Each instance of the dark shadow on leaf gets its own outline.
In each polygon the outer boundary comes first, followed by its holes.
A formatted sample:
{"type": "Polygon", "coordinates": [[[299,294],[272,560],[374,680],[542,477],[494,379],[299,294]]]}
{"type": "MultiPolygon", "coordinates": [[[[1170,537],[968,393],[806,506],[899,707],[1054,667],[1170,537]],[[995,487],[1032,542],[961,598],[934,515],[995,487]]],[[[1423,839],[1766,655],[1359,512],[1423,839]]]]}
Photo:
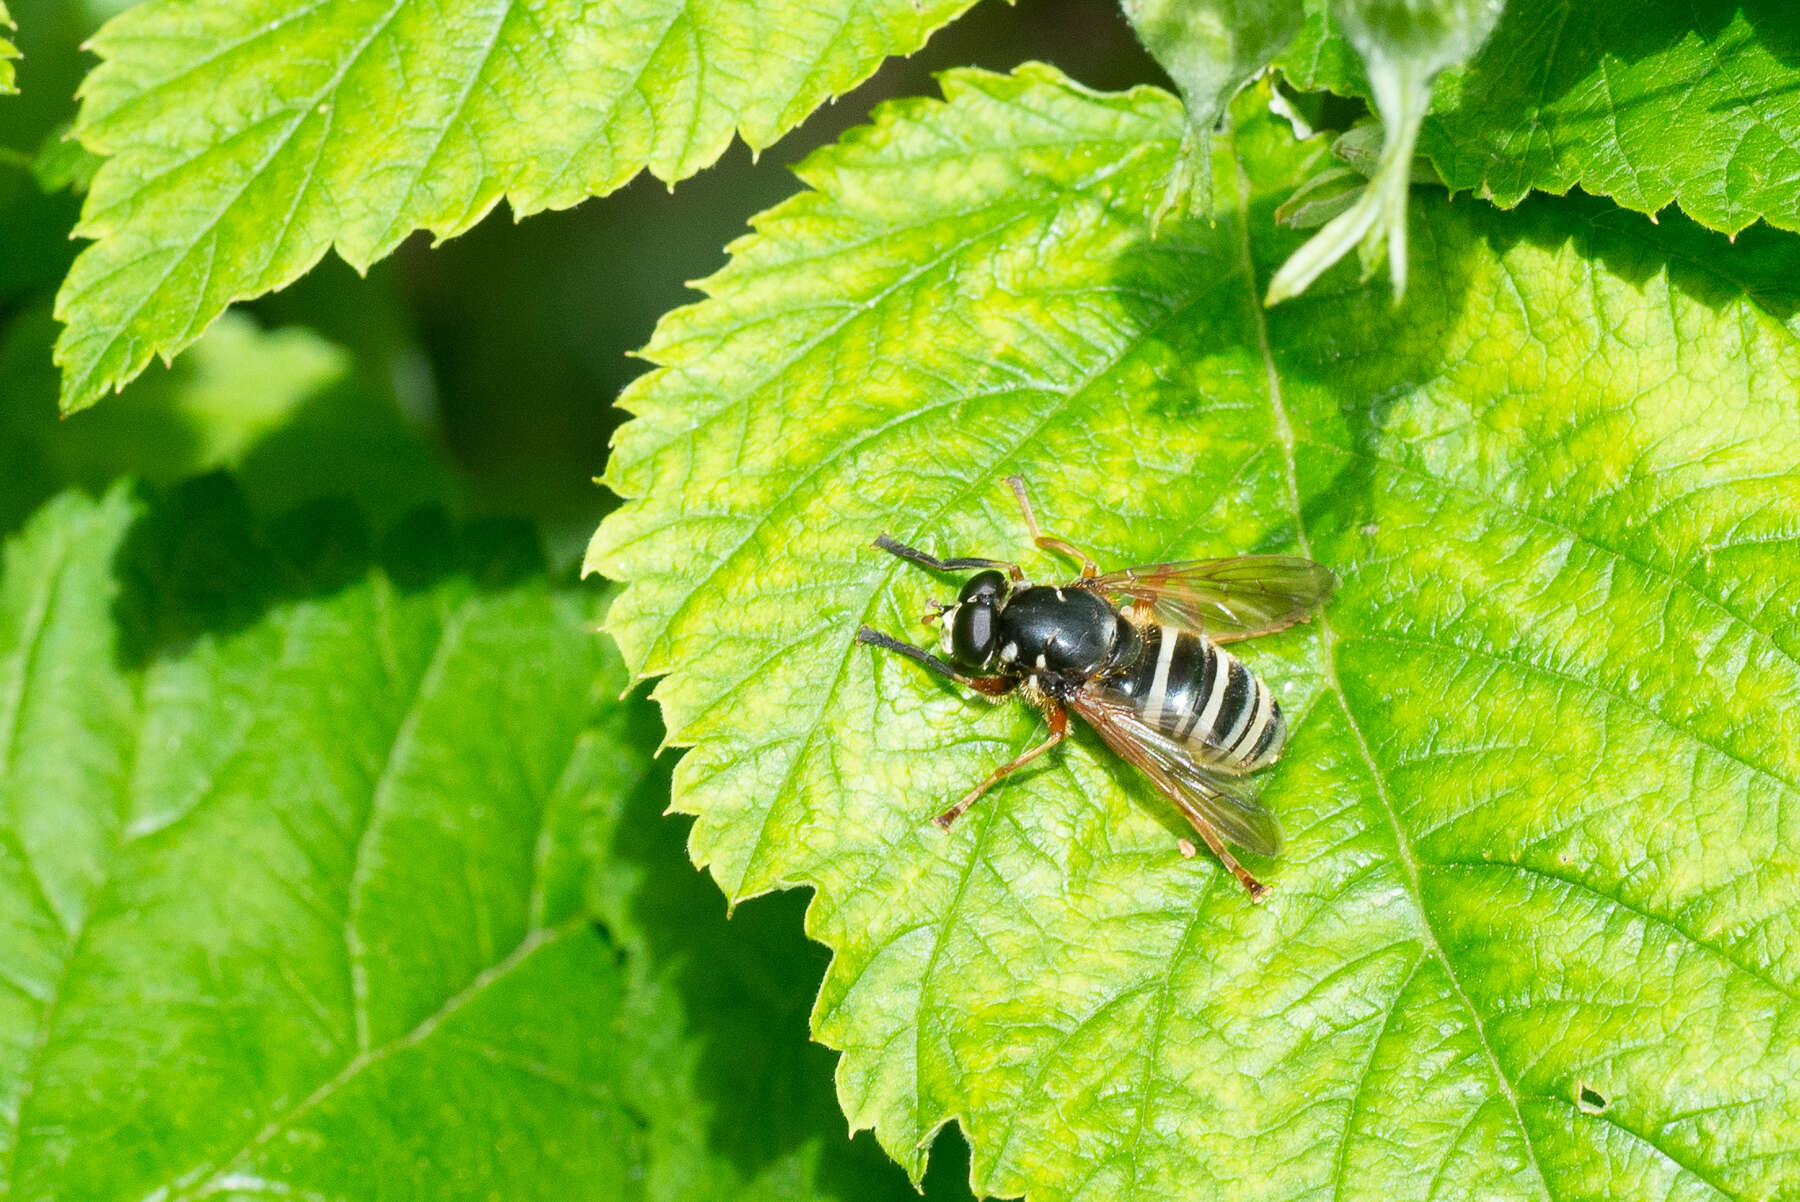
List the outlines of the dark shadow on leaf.
{"type": "Polygon", "coordinates": [[[166,486],[221,467],[231,470],[255,514],[265,518],[287,513],[317,497],[344,497],[356,502],[381,529],[419,505],[457,502],[457,484],[437,458],[427,434],[404,416],[380,369],[296,326],[263,330],[239,313],[228,314],[196,347],[169,367],[153,367],[118,396],[64,419],[57,412],[58,378],[51,356],[57,329],[46,297],[0,327],[0,374],[9,382],[0,405],[0,536],[10,532],[44,499],[71,485],[98,496],[121,476],[166,486]]]}
{"type": "MultiPolygon", "coordinates": [[[[1685,40],[1697,38],[1716,49],[1731,49],[1720,37],[1740,15],[1751,31],[1750,40],[1787,67],[1800,66],[1800,27],[1787,0],[1749,0],[1736,4],[1659,3],[1623,5],[1588,5],[1576,0],[1511,0],[1493,36],[1464,73],[1456,98],[1460,108],[1480,114],[1484,126],[1525,128],[1530,110],[1551,107],[1573,90],[1601,75],[1606,61],[1629,66],[1669,52],[1685,40]]],[[[1692,89],[1686,80],[1674,80],[1617,101],[1606,115],[1577,121],[1544,112],[1537,124],[1553,144],[1577,143],[1616,129],[1619,120],[1670,105],[1692,89]]],[[[1742,92],[1737,104],[1754,104],[1793,92],[1792,86],[1742,92]]]]}
{"type": "Polygon", "coordinates": [[[316,499],[266,524],[256,518],[235,476],[217,471],[167,488],[140,486],[141,514],[127,533],[114,560],[119,591],[113,607],[119,631],[118,655],[122,666],[137,669],[155,658],[180,655],[202,636],[229,636],[250,627],[275,605],[341,591],[377,568],[402,591],[424,590],[456,575],[467,576],[479,591],[501,591],[545,570],[541,544],[527,522],[488,518],[457,528],[440,508],[422,508],[401,519],[378,545],[360,508],[346,499],[316,499]]]}
{"type": "MultiPolygon", "coordinates": [[[[727,920],[724,899],[710,877],[694,869],[685,852],[688,819],[666,816],[670,769],[665,763],[652,772],[624,812],[613,853],[641,873],[631,904],[654,966],[671,976],[685,1012],[688,1034],[702,1049],[696,1069],[697,1094],[710,1101],[709,1145],[751,1180],[809,1140],[818,1141],[818,1196],[850,1201],[917,1198],[901,1169],[885,1156],[868,1131],[847,1139],[847,1124],[832,1087],[837,1055],[809,1038],[809,1014],[831,955],[802,933],[810,893],[799,889],[746,902],[727,920]]],[[[967,1149],[955,1132],[944,1132],[936,1143],[924,1195],[932,1199],[969,1199],[967,1149]]],[[[661,737],[651,706],[644,703],[647,746],[661,737]]]]}
{"type": "Polygon", "coordinates": [[[358,359],[337,376],[319,386],[246,450],[234,470],[259,514],[284,513],[314,496],[341,496],[354,500],[378,526],[384,526],[422,504],[457,504],[460,492],[425,431],[416,428],[401,414],[388,390],[370,378],[375,370],[358,359]]]}
{"type": "MultiPolygon", "coordinates": [[[[1141,326],[1152,331],[1144,342],[1169,362],[1198,366],[1160,378],[1147,408],[1160,419],[1218,429],[1221,456],[1240,456],[1275,427],[1267,373],[1272,366],[1297,456],[1311,443],[1371,448],[1382,441],[1394,403],[1430,381],[1401,372],[1434,359],[1430,349],[1450,336],[1468,302],[1467,271],[1435,224],[1448,216],[1440,189],[1416,189],[1409,246],[1411,285],[1403,304],[1396,306],[1384,273],[1362,282],[1352,256],[1334,267],[1304,296],[1267,310],[1259,303],[1271,274],[1308,235],[1278,228],[1272,215],[1280,197],[1262,195],[1249,209],[1248,279],[1243,275],[1244,245],[1238,216],[1222,214],[1218,227],[1194,221],[1133,245],[1115,264],[1113,279],[1141,326]],[[1396,371],[1372,390],[1343,399],[1338,410],[1339,430],[1304,429],[1289,396],[1303,390],[1343,392],[1341,374],[1352,363],[1364,372],[1391,359],[1396,371]],[[1164,309],[1209,286],[1232,300],[1196,310],[1195,321],[1169,322],[1164,309]],[[1219,255],[1231,256],[1240,266],[1238,275],[1218,284],[1219,255]],[[1403,341],[1407,354],[1389,357],[1383,351],[1403,341]]],[[[1359,528],[1372,514],[1373,463],[1350,455],[1326,484],[1302,490],[1298,525],[1315,541],[1326,530],[1359,528]]],[[[1292,551],[1298,533],[1291,513],[1269,512],[1266,536],[1259,545],[1229,548],[1239,554],[1292,551]]],[[[1256,470],[1285,472],[1285,447],[1256,470]]],[[[1342,575],[1355,565],[1331,564],[1342,575]]]]}
{"type": "Polygon", "coordinates": [[[1564,197],[1535,194],[1509,213],[1473,206],[1484,240],[1499,255],[1524,242],[1553,253],[1572,243],[1582,258],[1599,261],[1607,271],[1641,288],[1665,274],[1674,290],[1715,312],[1745,300],[1800,335],[1800,238],[1761,224],[1746,229],[1733,238],[1701,226],[1676,210],[1667,210],[1655,220],[1578,191],[1564,197]]]}

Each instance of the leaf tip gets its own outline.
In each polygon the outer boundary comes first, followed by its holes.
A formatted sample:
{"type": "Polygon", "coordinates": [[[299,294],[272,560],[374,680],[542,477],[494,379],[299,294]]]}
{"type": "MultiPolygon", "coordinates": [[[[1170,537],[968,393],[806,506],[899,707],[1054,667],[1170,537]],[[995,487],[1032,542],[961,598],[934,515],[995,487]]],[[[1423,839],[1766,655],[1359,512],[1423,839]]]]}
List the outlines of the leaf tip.
{"type": "Polygon", "coordinates": [[[97,389],[92,385],[91,373],[79,377],[71,378],[66,371],[59,394],[60,417],[64,419],[92,407],[106,392],[104,387],[97,389]]]}

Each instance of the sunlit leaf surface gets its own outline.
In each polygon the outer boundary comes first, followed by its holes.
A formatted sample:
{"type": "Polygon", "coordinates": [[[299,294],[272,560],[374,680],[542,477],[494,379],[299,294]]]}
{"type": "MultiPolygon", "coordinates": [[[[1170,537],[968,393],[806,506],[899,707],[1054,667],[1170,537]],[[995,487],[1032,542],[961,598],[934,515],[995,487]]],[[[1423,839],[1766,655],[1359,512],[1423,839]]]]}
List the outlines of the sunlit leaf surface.
{"type": "Polygon", "coordinates": [[[839,1093],[849,1118],[917,1172],[941,1124],[967,1128],[980,1189],[1041,1199],[1783,1198],[1800,1194],[1800,625],[1800,414],[1791,304],[1720,238],[1687,229],[1660,242],[1570,202],[1540,201],[1509,214],[1419,191],[1406,305],[1338,268],[1302,299],[1265,312],[1261,289],[1298,240],[1269,216],[1326,152],[1252,117],[1218,156],[1219,220],[1147,233],[1183,131],[1177,102],[1159,91],[1100,97],[1035,68],[945,78],[946,102],[901,103],[802,169],[811,190],[761,218],[699,304],[664,320],[606,478],[630,502],[600,527],[589,562],[629,585],[608,617],[634,673],[652,676],[675,742],[693,746],[675,774],[674,808],[698,815],[690,848],[732,897],[811,885],[808,931],[836,953],[813,1019],[819,1039],[840,1050],[839,1093]],[[1042,730],[1031,714],[974,700],[851,638],[859,622],[914,635],[927,601],[952,589],[868,546],[882,529],[936,551],[1017,557],[1042,579],[1072,570],[1031,550],[1002,481],[1015,470],[1031,479],[1045,523],[1115,564],[1250,551],[1308,553],[1340,571],[1345,587],[1321,623],[1246,646],[1296,720],[1294,742],[1264,789],[1288,834],[1267,905],[1252,906],[1212,859],[1178,856],[1179,819],[1089,736],[991,794],[947,836],[928,817],[1042,730]]]}
{"type": "Polygon", "coordinates": [[[96,177],[78,234],[97,240],[78,260],[59,298],[64,409],[82,409],[143,369],[153,354],[171,355],[192,341],[230,302],[285,286],[332,248],[361,269],[418,229],[446,238],[467,229],[503,198],[521,215],[611,192],[645,168],[667,181],[683,178],[716,160],[736,132],[755,148],[768,145],[822,103],[866,78],[889,54],[909,53],[972,0],[835,0],[822,4],[733,0],[696,6],[681,0],[633,0],[603,5],[566,0],[490,0],[449,6],[418,0],[153,0],[109,22],[92,42],[103,61],[83,85],[78,137],[109,160],[96,177]]]}
{"type": "MultiPolygon", "coordinates": [[[[16,92],[15,70],[13,62],[19,56],[17,48],[7,38],[0,38],[0,94],[8,94],[16,92]]],[[[0,3],[0,27],[10,30],[14,28],[14,24],[4,3],[0,3]]]]}
{"type": "MultiPolygon", "coordinates": [[[[1652,214],[1673,203],[1699,223],[1733,233],[1760,219],[1787,230],[1800,230],[1800,19],[1783,0],[1756,0],[1744,4],[1637,3],[1630,0],[1511,0],[1490,42],[1465,70],[1448,72],[1439,82],[1418,146],[1453,189],[1471,189],[1509,208],[1531,191],[1566,192],[1573,187],[1609,197],[1626,208],[1652,214]]],[[[1369,86],[1348,44],[1316,16],[1287,60],[1297,79],[1309,86],[1367,95],[1369,86]]]]}

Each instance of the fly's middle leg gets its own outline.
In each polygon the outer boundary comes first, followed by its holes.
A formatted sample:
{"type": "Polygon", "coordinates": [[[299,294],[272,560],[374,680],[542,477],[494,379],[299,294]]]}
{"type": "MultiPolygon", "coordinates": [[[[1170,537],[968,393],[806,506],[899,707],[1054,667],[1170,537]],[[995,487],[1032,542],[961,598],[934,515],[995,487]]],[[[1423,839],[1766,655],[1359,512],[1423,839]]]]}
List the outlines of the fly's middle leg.
{"type": "Polygon", "coordinates": [[[1092,557],[1065,539],[1043,534],[1038,525],[1030,503],[1023,478],[1017,475],[1008,477],[1007,482],[1019,505],[1025,523],[1037,546],[1066,556],[1082,564],[1080,579],[1085,580],[1092,579],[1098,575],[1098,568],[1092,557]]]}
{"type": "Polygon", "coordinates": [[[949,830],[953,823],[980,797],[1009,774],[1028,764],[1064,740],[1068,734],[1067,711],[1059,704],[1051,701],[1046,708],[1051,733],[1046,740],[998,768],[982,782],[952,806],[932,819],[941,829],[949,830]]]}

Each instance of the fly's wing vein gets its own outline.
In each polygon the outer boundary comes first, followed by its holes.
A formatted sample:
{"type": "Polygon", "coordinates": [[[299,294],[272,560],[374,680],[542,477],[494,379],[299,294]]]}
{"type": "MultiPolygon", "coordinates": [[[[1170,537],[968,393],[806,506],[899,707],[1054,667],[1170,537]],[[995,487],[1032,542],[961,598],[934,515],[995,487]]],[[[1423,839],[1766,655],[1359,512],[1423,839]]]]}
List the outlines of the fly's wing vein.
{"type": "Polygon", "coordinates": [[[1273,857],[1280,850],[1280,829],[1272,813],[1247,794],[1244,782],[1213,771],[1201,764],[1187,747],[1168,738],[1144,722],[1130,705],[1108,699],[1089,690],[1080,690],[1067,702],[1116,753],[1143,772],[1199,831],[1213,830],[1227,842],[1257,854],[1273,857]]]}
{"type": "Polygon", "coordinates": [[[1136,599],[1150,606],[1155,617],[1164,624],[1202,631],[1216,642],[1228,642],[1273,633],[1305,619],[1329,599],[1339,582],[1331,570],[1309,559],[1289,556],[1245,556],[1233,558],[1162,563],[1132,567],[1100,575],[1079,585],[1115,599],[1136,599]]]}

